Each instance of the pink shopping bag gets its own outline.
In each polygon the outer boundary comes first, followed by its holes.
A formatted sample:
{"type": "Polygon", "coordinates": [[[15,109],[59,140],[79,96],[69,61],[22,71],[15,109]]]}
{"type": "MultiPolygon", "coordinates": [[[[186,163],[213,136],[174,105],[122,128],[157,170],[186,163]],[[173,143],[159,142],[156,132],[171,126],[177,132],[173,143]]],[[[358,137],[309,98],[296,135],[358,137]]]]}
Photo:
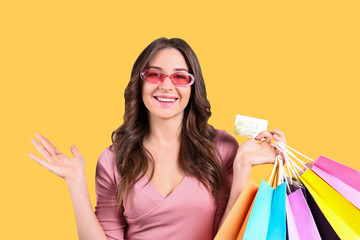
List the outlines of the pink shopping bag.
{"type": "MultiPolygon", "coordinates": [[[[299,189],[294,192],[288,195],[289,208],[291,209],[292,215],[295,222],[297,233],[292,228],[292,232],[288,232],[288,234],[293,233],[298,235],[299,239],[321,240],[321,238],[311,212],[304,196],[301,189],[299,189]]],[[[291,238],[289,234],[289,239],[297,239],[297,235],[292,235],[291,238]]]]}
{"type": "Polygon", "coordinates": [[[360,172],[353,169],[340,163],[330,159],[324,156],[320,156],[314,163],[312,170],[338,192],[348,200],[355,206],[360,210],[360,172]]]}
{"type": "Polygon", "coordinates": [[[286,204],[287,228],[288,239],[291,240],[300,240],[300,237],[298,232],[293,214],[291,208],[288,198],[286,198],[286,204]]]}

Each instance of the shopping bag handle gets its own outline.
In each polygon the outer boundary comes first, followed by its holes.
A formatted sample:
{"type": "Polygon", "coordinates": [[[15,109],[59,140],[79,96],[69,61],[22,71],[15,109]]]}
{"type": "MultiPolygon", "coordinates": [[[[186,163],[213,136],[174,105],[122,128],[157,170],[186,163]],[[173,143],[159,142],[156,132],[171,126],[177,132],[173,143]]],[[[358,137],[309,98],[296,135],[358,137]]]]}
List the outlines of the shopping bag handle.
{"type": "Polygon", "coordinates": [[[296,159],[305,169],[309,169],[306,165],[304,161],[300,160],[293,152],[294,152],[309,160],[313,162],[314,160],[307,156],[292,148],[284,143],[275,141],[277,142],[271,145],[276,148],[283,154],[284,158],[284,159],[279,155],[276,156],[274,167],[270,178],[271,181],[274,174],[276,166],[277,167],[279,168],[278,173],[279,171],[278,185],[285,181],[288,187],[289,187],[287,182],[284,177],[288,177],[291,184],[292,184],[292,176],[296,177],[294,178],[299,181],[300,175],[297,171],[303,171],[303,169],[292,159],[296,159]]]}

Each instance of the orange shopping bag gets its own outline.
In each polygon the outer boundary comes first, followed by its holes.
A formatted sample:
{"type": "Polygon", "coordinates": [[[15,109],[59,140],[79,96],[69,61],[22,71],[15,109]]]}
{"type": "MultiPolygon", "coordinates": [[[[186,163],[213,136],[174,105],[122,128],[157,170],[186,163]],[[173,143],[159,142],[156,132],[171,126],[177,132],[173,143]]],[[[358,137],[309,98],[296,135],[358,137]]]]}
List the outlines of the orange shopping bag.
{"type": "Polygon", "coordinates": [[[222,225],[215,237],[214,240],[235,240],[237,237],[243,224],[244,224],[246,216],[247,215],[252,204],[256,194],[259,186],[250,179],[249,180],[232,208],[229,214],[222,225]]]}
{"type": "Polygon", "coordinates": [[[255,196],[248,211],[245,219],[237,236],[236,240],[242,240],[244,235],[247,224],[248,221],[250,216],[251,212],[256,196],[255,196]]]}

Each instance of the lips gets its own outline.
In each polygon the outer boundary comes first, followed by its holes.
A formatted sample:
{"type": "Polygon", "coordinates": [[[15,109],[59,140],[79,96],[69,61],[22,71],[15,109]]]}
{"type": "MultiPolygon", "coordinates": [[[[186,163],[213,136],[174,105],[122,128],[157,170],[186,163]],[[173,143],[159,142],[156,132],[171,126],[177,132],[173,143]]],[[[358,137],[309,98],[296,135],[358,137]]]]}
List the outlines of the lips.
{"type": "Polygon", "coordinates": [[[166,96],[163,95],[159,96],[154,96],[154,98],[160,102],[165,103],[171,103],[175,102],[178,98],[171,96],[166,96]]]}

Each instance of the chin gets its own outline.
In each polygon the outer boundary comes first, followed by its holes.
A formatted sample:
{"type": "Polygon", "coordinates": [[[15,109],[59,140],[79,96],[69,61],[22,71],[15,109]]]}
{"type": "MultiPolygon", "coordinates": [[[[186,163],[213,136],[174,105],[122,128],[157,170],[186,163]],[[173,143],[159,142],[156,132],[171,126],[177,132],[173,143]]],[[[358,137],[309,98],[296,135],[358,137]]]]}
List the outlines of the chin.
{"type": "Polygon", "coordinates": [[[183,116],[183,112],[175,113],[161,113],[157,112],[156,114],[152,113],[151,113],[154,117],[155,118],[163,120],[167,120],[174,119],[180,117],[182,118],[183,116]]]}

